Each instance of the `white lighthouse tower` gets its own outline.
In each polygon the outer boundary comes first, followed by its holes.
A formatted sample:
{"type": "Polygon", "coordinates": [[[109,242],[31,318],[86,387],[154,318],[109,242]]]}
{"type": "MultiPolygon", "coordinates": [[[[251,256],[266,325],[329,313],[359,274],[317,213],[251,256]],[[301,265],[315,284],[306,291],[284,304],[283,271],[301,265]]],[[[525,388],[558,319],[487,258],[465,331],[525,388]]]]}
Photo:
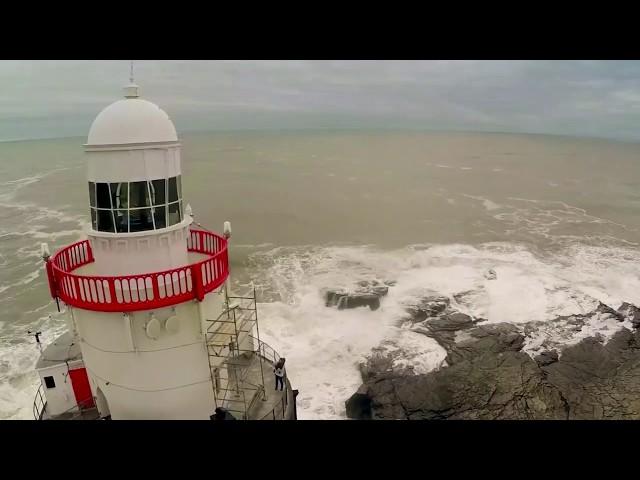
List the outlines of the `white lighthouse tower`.
{"type": "Polygon", "coordinates": [[[33,411],[38,418],[182,419],[209,419],[216,410],[238,419],[295,419],[295,394],[287,380],[284,391],[274,390],[273,365],[280,357],[260,340],[255,296],[233,297],[228,290],[229,265],[227,252],[230,229],[226,225],[224,236],[195,226],[182,192],[180,146],[174,125],[165,112],[156,105],[141,98],[132,78],[123,98],[106,107],[94,120],[85,145],[91,226],[86,239],[62,249],[51,257],[45,257],[52,297],[66,303],[70,329],[45,350],[37,366],[42,382],[33,411]]]}

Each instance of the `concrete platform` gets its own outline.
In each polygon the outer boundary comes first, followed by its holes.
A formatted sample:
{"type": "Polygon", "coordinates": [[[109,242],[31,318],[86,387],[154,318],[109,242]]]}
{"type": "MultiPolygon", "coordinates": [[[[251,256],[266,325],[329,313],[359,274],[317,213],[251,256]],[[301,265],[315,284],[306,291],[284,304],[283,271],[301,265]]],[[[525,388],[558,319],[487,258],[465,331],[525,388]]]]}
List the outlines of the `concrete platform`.
{"type": "MultiPolygon", "coordinates": [[[[231,362],[226,363],[230,366],[234,366],[242,373],[239,382],[239,390],[244,393],[244,398],[247,404],[247,420],[275,420],[285,418],[288,406],[292,398],[292,392],[290,383],[285,379],[284,391],[276,390],[275,385],[274,364],[269,360],[257,354],[244,354],[237,357],[231,362]],[[264,394],[261,387],[264,377],[264,394]]],[[[234,416],[242,418],[242,393],[236,397],[230,390],[227,394],[223,407],[229,410],[234,416]]],[[[230,388],[233,392],[236,387],[235,382],[230,382],[230,388]]]]}

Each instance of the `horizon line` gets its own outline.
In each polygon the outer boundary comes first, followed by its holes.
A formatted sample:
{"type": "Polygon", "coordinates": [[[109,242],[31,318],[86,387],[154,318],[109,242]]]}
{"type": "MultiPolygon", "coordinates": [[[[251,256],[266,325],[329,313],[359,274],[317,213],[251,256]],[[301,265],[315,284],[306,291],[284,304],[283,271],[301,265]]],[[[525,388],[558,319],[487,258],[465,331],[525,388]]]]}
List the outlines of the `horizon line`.
{"type": "MultiPolygon", "coordinates": [[[[457,129],[439,129],[415,127],[297,127],[289,127],[277,128],[243,128],[221,129],[185,129],[181,133],[239,133],[252,132],[256,133],[293,132],[320,132],[325,131],[338,132],[342,131],[349,132],[357,131],[380,132],[408,132],[431,133],[453,133],[476,134],[541,136],[568,138],[582,140],[590,140],[608,141],[616,143],[640,143],[640,139],[634,139],[618,137],[570,134],[504,131],[457,129]]],[[[0,143],[14,143],[47,140],[60,140],[86,137],[86,133],[82,135],[48,136],[40,137],[28,137],[0,139],[0,143]]]]}

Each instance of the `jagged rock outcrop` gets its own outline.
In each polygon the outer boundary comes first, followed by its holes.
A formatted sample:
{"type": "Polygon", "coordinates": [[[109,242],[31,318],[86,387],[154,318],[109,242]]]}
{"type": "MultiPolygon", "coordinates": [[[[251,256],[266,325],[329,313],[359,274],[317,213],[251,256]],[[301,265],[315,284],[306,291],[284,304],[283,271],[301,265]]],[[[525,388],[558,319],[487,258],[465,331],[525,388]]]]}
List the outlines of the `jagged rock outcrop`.
{"type": "Polygon", "coordinates": [[[591,313],[558,318],[556,322],[569,328],[581,328],[599,315],[621,321],[629,320],[636,328],[632,331],[624,328],[612,334],[608,343],[603,335],[587,337],[568,347],[542,350],[533,358],[522,350],[527,336],[546,322],[532,322],[528,325],[496,324],[479,324],[480,320],[450,310],[448,299],[431,297],[408,309],[413,330],[432,337],[447,350],[446,366],[430,373],[419,375],[393,367],[393,358],[372,355],[361,367],[364,384],[347,402],[349,418],[403,419],[640,419],[640,309],[628,303],[623,304],[617,311],[601,303],[591,313]]]}
{"type": "Polygon", "coordinates": [[[544,351],[537,355],[534,359],[539,366],[546,366],[556,362],[559,360],[559,355],[554,349],[549,351],[544,351]]]}
{"type": "Polygon", "coordinates": [[[337,307],[339,310],[356,308],[365,306],[373,310],[377,310],[380,306],[381,297],[387,296],[389,287],[393,285],[393,282],[388,282],[382,283],[375,281],[362,281],[357,284],[355,288],[351,290],[341,289],[334,289],[326,290],[324,294],[325,298],[325,305],[328,307],[337,307]]]}
{"type": "Polygon", "coordinates": [[[547,379],[565,398],[569,408],[569,419],[640,419],[640,332],[636,329],[632,332],[626,329],[621,329],[605,344],[596,338],[587,338],[576,345],[565,348],[559,361],[542,367],[547,379]]]}
{"type": "Polygon", "coordinates": [[[635,328],[640,328],[640,309],[634,305],[625,302],[619,307],[618,312],[625,320],[629,320],[635,328]]]}
{"type": "Polygon", "coordinates": [[[450,298],[443,296],[429,296],[421,300],[418,304],[412,305],[407,308],[407,312],[409,313],[411,322],[415,323],[423,321],[430,317],[434,317],[445,311],[450,306],[450,298]]]}
{"type": "Polygon", "coordinates": [[[346,403],[346,411],[348,418],[360,420],[371,419],[372,415],[371,408],[371,398],[369,394],[367,385],[363,384],[357,392],[349,398],[349,399],[346,403]]]}

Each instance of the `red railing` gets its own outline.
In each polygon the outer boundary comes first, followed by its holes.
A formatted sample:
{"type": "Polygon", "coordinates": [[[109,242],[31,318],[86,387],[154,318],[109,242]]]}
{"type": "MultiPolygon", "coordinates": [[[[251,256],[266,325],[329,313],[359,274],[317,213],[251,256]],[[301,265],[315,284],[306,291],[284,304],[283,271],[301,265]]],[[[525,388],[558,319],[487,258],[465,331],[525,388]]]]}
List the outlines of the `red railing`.
{"type": "Polygon", "coordinates": [[[201,301],[205,294],[219,287],[227,279],[229,272],[227,246],[227,240],[219,235],[203,230],[191,230],[188,240],[188,251],[209,255],[208,258],[197,263],[166,271],[124,276],[84,276],[71,273],[75,269],[93,262],[94,258],[90,244],[88,240],[75,243],[57,252],[47,263],[47,272],[52,297],[61,299],[68,305],[93,311],[116,312],[135,311],[166,307],[194,299],[201,301]]]}

